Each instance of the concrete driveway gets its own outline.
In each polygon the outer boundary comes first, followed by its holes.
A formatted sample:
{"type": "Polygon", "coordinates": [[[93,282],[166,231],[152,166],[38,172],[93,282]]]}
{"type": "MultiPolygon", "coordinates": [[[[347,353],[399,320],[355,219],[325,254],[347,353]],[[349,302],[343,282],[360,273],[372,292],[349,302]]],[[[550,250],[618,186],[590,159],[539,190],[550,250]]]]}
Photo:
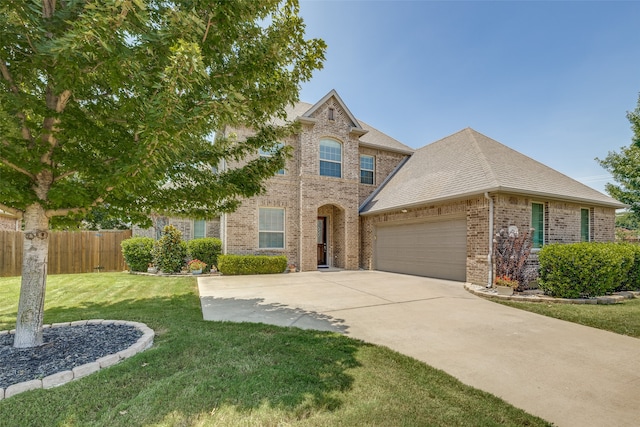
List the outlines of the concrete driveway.
{"type": "Polygon", "coordinates": [[[498,396],[514,405],[560,426],[640,426],[640,368],[640,340],[570,323],[499,305],[466,292],[462,283],[374,271],[319,271],[278,275],[205,277],[198,280],[204,318],[208,320],[248,321],[337,331],[372,343],[383,345],[445,371],[467,384],[498,396]]]}

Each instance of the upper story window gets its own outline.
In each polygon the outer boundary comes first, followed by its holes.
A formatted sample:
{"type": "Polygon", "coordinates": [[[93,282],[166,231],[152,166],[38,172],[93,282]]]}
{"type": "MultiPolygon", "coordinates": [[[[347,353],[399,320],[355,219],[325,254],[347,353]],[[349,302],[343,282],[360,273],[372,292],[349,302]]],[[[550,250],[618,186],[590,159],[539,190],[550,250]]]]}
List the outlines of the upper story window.
{"type": "Polygon", "coordinates": [[[591,227],[590,226],[591,221],[590,220],[590,209],[586,208],[581,208],[581,224],[580,222],[581,240],[583,242],[588,242],[591,240],[590,231],[591,227]]]}
{"type": "Polygon", "coordinates": [[[337,141],[326,139],[320,140],[320,175],[341,178],[342,152],[342,145],[337,141]]]}
{"type": "MultiPolygon", "coordinates": [[[[275,147],[270,150],[265,150],[261,148],[259,150],[259,155],[262,157],[271,157],[275,151],[276,151],[280,149],[285,145],[282,143],[277,143],[275,147]]],[[[276,172],[276,175],[284,175],[285,173],[285,169],[281,169],[276,172]]]]}
{"type": "Polygon", "coordinates": [[[375,160],[375,156],[365,155],[360,155],[360,182],[363,184],[374,184],[375,160]]]}
{"type": "Polygon", "coordinates": [[[334,108],[329,108],[328,111],[328,120],[335,120],[335,112],[334,108]]]}
{"type": "Polygon", "coordinates": [[[543,203],[532,203],[532,207],[531,226],[533,229],[532,241],[534,249],[539,249],[544,245],[545,241],[544,231],[545,229],[545,211],[543,203]]]}

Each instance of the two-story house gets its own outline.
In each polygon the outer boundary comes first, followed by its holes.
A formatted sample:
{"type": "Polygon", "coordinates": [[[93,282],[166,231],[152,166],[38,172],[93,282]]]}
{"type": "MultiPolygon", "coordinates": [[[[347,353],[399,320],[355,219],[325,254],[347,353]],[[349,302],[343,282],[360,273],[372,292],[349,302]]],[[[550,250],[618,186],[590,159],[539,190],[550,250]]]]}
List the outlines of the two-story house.
{"type": "MultiPolygon", "coordinates": [[[[293,147],[293,155],[282,170],[267,182],[267,193],[244,201],[236,212],[225,214],[215,221],[166,220],[182,229],[186,238],[212,236],[222,238],[224,254],[283,254],[303,272],[325,267],[374,269],[480,283],[490,281],[492,237],[503,227],[532,228],[535,248],[551,242],[610,241],[614,239],[615,209],[625,205],[469,128],[417,150],[411,148],[357,119],[334,90],[314,104],[299,103],[290,109],[288,120],[298,120],[302,131],[281,142],[293,147]]],[[[249,129],[232,129],[240,140],[251,133],[249,129]]]]}

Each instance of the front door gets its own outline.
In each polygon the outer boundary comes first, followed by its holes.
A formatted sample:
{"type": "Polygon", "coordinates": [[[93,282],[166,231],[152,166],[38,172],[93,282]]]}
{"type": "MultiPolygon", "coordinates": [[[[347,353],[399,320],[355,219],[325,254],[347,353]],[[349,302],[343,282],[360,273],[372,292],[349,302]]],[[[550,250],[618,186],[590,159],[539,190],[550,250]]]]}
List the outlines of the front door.
{"type": "Polygon", "coordinates": [[[319,267],[327,267],[327,217],[320,217],[320,215],[317,219],[317,263],[319,267]]]}

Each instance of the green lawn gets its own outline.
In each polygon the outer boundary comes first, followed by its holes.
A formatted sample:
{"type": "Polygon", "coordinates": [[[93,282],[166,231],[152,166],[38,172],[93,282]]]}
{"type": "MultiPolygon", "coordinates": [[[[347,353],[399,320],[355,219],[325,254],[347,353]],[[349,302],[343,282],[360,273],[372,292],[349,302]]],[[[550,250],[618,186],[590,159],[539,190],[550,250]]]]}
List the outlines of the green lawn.
{"type": "MultiPolygon", "coordinates": [[[[255,426],[306,425],[323,426],[346,425],[391,426],[535,426],[548,424],[487,393],[466,386],[447,374],[385,348],[372,345],[337,334],[257,324],[202,321],[194,277],[159,278],[118,273],[49,276],[46,300],[45,323],[97,318],[142,321],[157,332],[153,348],[105,370],[55,389],[31,391],[0,401],[0,426],[255,426]]],[[[0,278],[0,330],[14,328],[19,288],[19,278],[0,278]]]]}
{"type": "Polygon", "coordinates": [[[591,305],[530,303],[509,301],[500,303],[513,307],[552,317],[625,335],[637,338],[640,338],[640,299],[637,298],[632,300],[626,300],[622,303],[609,305],[591,305]]]}

